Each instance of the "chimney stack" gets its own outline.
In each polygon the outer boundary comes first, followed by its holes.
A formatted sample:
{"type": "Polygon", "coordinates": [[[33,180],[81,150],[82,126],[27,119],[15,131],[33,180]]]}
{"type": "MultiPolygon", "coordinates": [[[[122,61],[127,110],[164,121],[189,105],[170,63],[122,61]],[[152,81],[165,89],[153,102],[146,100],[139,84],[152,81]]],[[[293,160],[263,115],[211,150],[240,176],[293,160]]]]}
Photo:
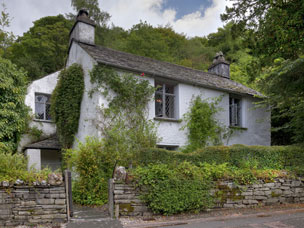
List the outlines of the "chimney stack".
{"type": "Polygon", "coordinates": [[[208,68],[208,72],[213,73],[226,78],[230,79],[230,63],[226,61],[222,52],[221,51],[217,53],[216,54],[216,55],[211,66],[208,68]]]}
{"type": "Polygon", "coordinates": [[[76,21],[70,33],[70,39],[69,44],[71,45],[72,40],[93,45],[95,45],[95,25],[94,21],[89,18],[87,10],[83,9],[81,9],[78,14],[76,18],[76,21]]]}

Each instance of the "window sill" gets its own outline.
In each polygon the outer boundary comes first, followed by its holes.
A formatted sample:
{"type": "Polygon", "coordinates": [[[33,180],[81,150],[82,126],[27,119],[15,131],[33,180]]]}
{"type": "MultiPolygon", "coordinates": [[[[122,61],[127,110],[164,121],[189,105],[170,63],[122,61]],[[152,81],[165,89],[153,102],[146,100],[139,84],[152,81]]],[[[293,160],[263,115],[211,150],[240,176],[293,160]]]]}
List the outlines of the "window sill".
{"type": "Polygon", "coordinates": [[[154,120],[159,121],[175,122],[179,123],[183,121],[180,119],[168,118],[158,117],[154,117],[154,120]]]}
{"type": "Polygon", "coordinates": [[[237,130],[248,130],[248,128],[237,126],[229,126],[229,128],[237,130]]]}
{"type": "Polygon", "coordinates": [[[50,120],[45,120],[37,119],[32,120],[36,122],[49,123],[56,123],[54,121],[50,120]]]}

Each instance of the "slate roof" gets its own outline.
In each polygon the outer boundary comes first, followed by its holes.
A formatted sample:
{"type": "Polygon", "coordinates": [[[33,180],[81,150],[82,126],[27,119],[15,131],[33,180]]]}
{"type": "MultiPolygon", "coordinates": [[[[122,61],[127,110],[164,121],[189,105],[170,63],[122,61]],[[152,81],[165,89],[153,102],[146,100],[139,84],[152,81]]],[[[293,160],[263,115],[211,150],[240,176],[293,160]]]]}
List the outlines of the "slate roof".
{"type": "Polygon", "coordinates": [[[99,63],[126,70],[140,73],[144,73],[149,76],[158,78],[162,78],[199,86],[225,91],[231,93],[241,94],[264,97],[262,94],[241,84],[220,76],[213,74],[174,64],[132,54],[115,50],[109,48],[77,42],[91,57],[92,57],[99,63]]]}
{"type": "Polygon", "coordinates": [[[59,150],[61,149],[61,145],[60,144],[57,136],[55,135],[52,136],[48,138],[35,143],[33,143],[29,145],[25,146],[25,149],[46,149],[59,150]]]}

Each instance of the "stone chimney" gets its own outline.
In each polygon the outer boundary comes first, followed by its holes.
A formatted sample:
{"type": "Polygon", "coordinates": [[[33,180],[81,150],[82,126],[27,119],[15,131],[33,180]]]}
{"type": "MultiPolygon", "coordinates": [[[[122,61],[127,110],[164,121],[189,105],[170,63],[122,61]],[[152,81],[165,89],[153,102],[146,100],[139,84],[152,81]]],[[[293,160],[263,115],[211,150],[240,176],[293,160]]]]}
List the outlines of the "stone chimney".
{"type": "Polygon", "coordinates": [[[76,21],[70,33],[70,37],[69,44],[71,45],[72,40],[74,40],[85,43],[94,45],[95,43],[95,26],[96,26],[93,20],[89,19],[88,14],[88,13],[85,9],[81,9],[78,14],[76,20],[76,21]]]}
{"type": "Polygon", "coordinates": [[[230,63],[226,61],[222,52],[221,51],[217,53],[216,54],[216,55],[211,66],[208,68],[208,72],[216,74],[223,77],[231,79],[230,78],[230,63]]]}

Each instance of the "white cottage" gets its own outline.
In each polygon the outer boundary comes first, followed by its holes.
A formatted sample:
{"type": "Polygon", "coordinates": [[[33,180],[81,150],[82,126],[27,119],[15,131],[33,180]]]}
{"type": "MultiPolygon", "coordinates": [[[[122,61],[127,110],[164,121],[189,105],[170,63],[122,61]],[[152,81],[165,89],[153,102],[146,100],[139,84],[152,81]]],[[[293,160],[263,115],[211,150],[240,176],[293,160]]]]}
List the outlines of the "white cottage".
{"type": "MultiPolygon", "coordinates": [[[[104,64],[111,67],[119,72],[128,72],[137,75],[144,73],[144,78],[154,86],[161,86],[162,90],[155,93],[156,99],[149,104],[149,118],[158,123],[158,134],[162,139],[159,143],[159,147],[170,149],[176,149],[187,144],[187,130],[181,130],[182,123],[179,121],[188,110],[193,97],[200,96],[204,99],[222,96],[220,104],[222,111],[218,113],[217,118],[224,125],[235,129],[235,132],[228,141],[223,142],[227,145],[237,144],[256,145],[270,145],[270,113],[268,109],[256,106],[256,102],[260,101],[262,94],[230,79],[229,68],[229,63],[225,61],[222,53],[218,53],[208,73],[177,65],[127,53],[100,46],[94,45],[95,25],[93,21],[89,19],[87,11],[81,10],[78,15],[76,22],[70,34],[70,44],[67,62],[67,67],[75,63],[79,64],[84,68],[85,90],[83,96],[78,131],[76,138],[83,142],[86,136],[93,136],[100,137],[101,133],[96,126],[94,121],[98,112],[98,107],[106,102],[105,98],[99,93],[94,93],[92,97],[88,93],[93,87],[90,81],[90,72],[95,64],[104,64]]],[[[30,160],[29,165],[35,163],[38,169],[45,165],[55,168],[60,164],[60,146],[55,135],[56,131],[49,114],[49,98],[57,83],[58,71],[41,79],[34,81],[29,87],[25,103],[32,108],[35,118],[32,124],[43,130],[49,137],[42,141],[27,145],[23,147],[30,160]]],[[[24,139],[22,145],[26,144],[24,139]]]]}

